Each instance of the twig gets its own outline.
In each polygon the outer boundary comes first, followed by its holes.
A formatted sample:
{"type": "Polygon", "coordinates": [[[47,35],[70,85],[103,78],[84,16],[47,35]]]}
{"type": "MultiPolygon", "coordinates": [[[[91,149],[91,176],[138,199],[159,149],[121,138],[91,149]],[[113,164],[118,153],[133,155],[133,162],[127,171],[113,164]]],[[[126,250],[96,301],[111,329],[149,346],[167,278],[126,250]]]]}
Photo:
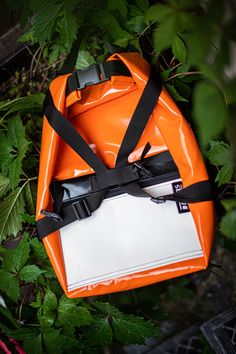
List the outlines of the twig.
{"type": "Polygon", "coordinates": [[[187,76],[192,75],[199,74],[199,75],[203,73],[200,71],[191,71],[193,72],[188,72],[178,73],[167,79],[166,81],[168,81],[179,76],[187,76]]]}

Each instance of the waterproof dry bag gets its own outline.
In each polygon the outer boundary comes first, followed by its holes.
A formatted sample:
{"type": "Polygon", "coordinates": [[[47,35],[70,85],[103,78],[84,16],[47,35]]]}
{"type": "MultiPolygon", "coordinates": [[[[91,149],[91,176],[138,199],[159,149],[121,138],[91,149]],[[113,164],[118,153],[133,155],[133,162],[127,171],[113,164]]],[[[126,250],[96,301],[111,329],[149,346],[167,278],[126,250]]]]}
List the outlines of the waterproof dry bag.
{"type": "Polygon", "coordinates": [[[94,65],[86,69],[59,76],[52,82],[45,100],[37,202],[37,225],[38,235],[42,240],[58,278],[66,294],[70,297],[90,296],[131,289],[207,268],[214,228],[214,212],[208,175],[197,143],[190,127],[162,84],[156,72],[138,53],[130,52],[111,55],[106,62],[94,65]]]}

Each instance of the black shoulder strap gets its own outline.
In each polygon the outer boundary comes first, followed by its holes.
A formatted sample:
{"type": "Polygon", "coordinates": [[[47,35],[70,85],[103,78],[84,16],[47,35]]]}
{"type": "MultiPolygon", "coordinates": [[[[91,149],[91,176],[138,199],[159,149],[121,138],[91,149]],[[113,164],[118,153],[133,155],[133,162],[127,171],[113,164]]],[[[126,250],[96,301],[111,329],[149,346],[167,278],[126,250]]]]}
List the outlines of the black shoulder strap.
{"type": "Polygon", "coordinates": [[[50,90],[49,90],[46,96],[44,104],[44,113],[49,123],[62,139],[79,155],[89,164],[89,166],[93,168],[96,173],[104,173],[107,169],[103,162],[99,158],[93,151],[87,143],[72,125],[68,119],[64,117],[60,111],[55,107],[50,90]]]}
{"type": "Polygon", "coordinates": [[[149,78],[142,94],[133,114],[119,150],[117,157],[116,163],[116,167],[122,166],[128,163],[128,157],[132,152],[135,148],[138,143],[143,132],[156,105],[162,90],[162,83],[154,68],[151,68],[151,70],[149,78]]]}

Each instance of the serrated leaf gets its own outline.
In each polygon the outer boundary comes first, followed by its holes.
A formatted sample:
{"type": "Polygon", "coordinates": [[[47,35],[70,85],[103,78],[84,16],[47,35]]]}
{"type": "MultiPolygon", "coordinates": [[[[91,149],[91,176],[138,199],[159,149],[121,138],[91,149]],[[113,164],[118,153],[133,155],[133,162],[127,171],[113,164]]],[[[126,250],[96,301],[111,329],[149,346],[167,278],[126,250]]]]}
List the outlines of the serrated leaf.
{"type": "Polygon", "coordinates": [[[132,35],[126,31],[122,29],[119,23],[115,17],[110,13],[108,11],[102,10],[98,10],[92,17],[92,21],[95,26],[100,28],[101,30],[106,31],[110,41],[115,45],[122,47],[126,47],[128,45],[129,41],[133,39],[132,35]]]}
{"type": "Polygon", "coordinates": [[[0,240],[4,239],[10,235],[16,235],[22,228],[22,221],[21,214],[23,214],[25,210],[24,207],[24,199],[22,193],[23,187],[16,189],[7,196],[0,204],[0,240]]]}
{"type": "Polygon", "coordinates": [[[57,299],[55,294],[49,289],[47,289],[47,291],[45,295],[41,311],[38,312],[39,318],[40,323],[43,328],[47,328],[52,326],[53,325],[56,318],[57,311],[56,313],[57,307],[57,299]]]}
{"type": "Polygon", "coordinates": [[[47,289],[44,299],[43,304],[43,308],[44,312],[50,310],[56,310],[57,308],[57,299],[55,294],[49,289],[47,289]]]}
{"type": "Polygon", "coordinates": [[[0,198],[2,198],[5,194],[8,189],[10,181],[9,182],[9,178],[5,177],[1,174],[0,175],[0,198]]]}
{"type": "Polygon", "coordinates": [[[40,333],[33,337],[33,338],[25,340],[24,343],[24,348],[27,354],[33,353],[36,354],[41,354],[45,353],[42,346],[42,334],[40,333]]]}
{"type": "Polygon", "coordinates": [[[19,275],[20,279],[27,282],[32,282],[36,280],[44,271],[39,268],[35,265],[26,265],[20,270],[19,275]]]}
{"type": "Polygon", "coordinates": [[[52,0],[47,0],[49,1],[40,2],[41,6],[37,8],[34,8],[36,15],[34,19],[33,29],[38,42],[43,43],[46,41],[51,39],[54,28],[60,11],[61,11],[62,6],[63,5],[56,2],[58,1],[52,0]]]}
{"type": "Polygon", "coordinates": [[[87,325],[91,323],[92,319],[92,317],[89,311],[85,308],[81,306],[77,306],[77,304],[81,302],[81,299],[68,299],[64,294],[60,299],[57,310],[58,312],[56,323],[57,328],[58,327],[66,327],[67,332],[72,332],[74,331],[74,327],[78,327],[87,325]]]}
{"type": "Polygon", "coordinates": [[[39,94],[33,94],[29,96],[23,97],[18,98],[10,101],[4,102],[0,102],[0,111],[7,111],[3,117],[4,118],[9,115],[16,112],[41,111],[43,106],[43,102],[45,97],[45,95],[41,93],[37,93],[39,94]]]}
{"type": "Polygon", "coordinates": [[[27,235],[24,235],[23,239],[20,241],[16,248],[12,249],[8,249],[4,255],[3,258],[2,268],[7,271],[15,273],[18,273],[20,269],[24,266],[27,261],[29,257],[30,250],[27,235]]]}
{"type": "Polygon", "coordinates": [[[127,9],[127,4],[126,0],[108,0],[108,9],[111,10],[118,10],[123,17],[126,17],[127,15],[128,10],[127,9]]]}
{"type": "Polygon", "coordinates": [[[0,307],[0,313],[1,321],[7,324],[10,329],[13,326],[13,328],[17,328],[18,326],[18,325],[16,321],[13,317],[9,309],[8,308],[4,308],[1,304],[0,307]],[[3,319],[4,317],[4,321],[3,319]],[[11,324],[11,327],[10,326],[11,324]]]}
{"type": "Polygon", "coordinates": [[[27,341],[36,337],[39,333],[39,332],[38,328],[34,328],[34,327],[31,328],[24,326],[20,328],[12,331],[11,332],[13,338],[20,341],[24,340],[27,341]]]}
{"type": "Polygon", "coordinates": [[[22,173],[22,161],[26,154],[27,149],[29,144],[25,136],[25,128],[22,123],[21,119],[17,116],[10,118],[8,123],[8,127],[7,136],[5,134],[1,134],[0,145],[0,152],[3,148],[3,150],[0,154],[0,159],[2,171],[4,175],[8,175],[10,181],[10,185],[12,189],[18,185],[20,177],[22,173]]]}
{"type": "Polygon", "coordinates": [[[145,341],[145,339],[156,335],[157,331],[154,325],[150,322],[146,322],[143,318],[131,315],[127,315],[122,318],[113,318],[112,322],[112,326],[114,333],[114,338],[119,342],[123,344],[143,344],[145,341]]]}
{"type": "Polygon", "coordinates": [[[221,203],[225,209],[226,211],[230,211],[235,208],[236,208],[236,198],[233,199],[233,198],[229,199],[225,199],[221,201],[221,203]]]}
{"type": "Polygon", "coordinates": [[[58,24],[59,32],[63,43],[68,52],[71,50],[72,44],[75,39],[77,34],[78,26],[76,18],[72,12],[71,9],[64,8],[63,11],[63,15],[61,19],[58,24]]]}
{"type": "Polygon", "coordinates": [[[16,302],[18,300],[20,293],[20,289],[18,279],[17,279],[15,274],[10,273],[4,270],[0,269],[0,290],[7,294],[7,296],[11,298],[12,300],[16,302]]]}
{"type": "Polygon", "coordinates": [[[228,117],[228,111],[223,97],[218,88],[207,82],[202,81],[197,84],[194,91],[194,107],[193,112],[196,123],[198,127],[199,137],[203,145],[206,145],[210,139],[216,138],[224,130],[228,117]]]}
{"type": "Polygon", "coordinates": [[[224,165],[217,174],[215,181],[218,182],[218,187],[222,186],[222,185],[230,182],[232,178],[234,170],[234,167],[232,163],[228,163],[224,165]]]}
{"type": "Polygon", "coordinates": [[[134,32],[136,33],[140,33],[144,30],[146,26],[144,22],[144,15],[141,15],[134,17],[128,22],[127,23],[128,28],[134,32]]]}
{"type": "Polygon", "coordinates": [[[220,231],[227,237],[232,240],[236,240],[236,209],[233,209],[224,216],[223,217],[221,220],[220,225],[220,231]]]}
{"type": "Polygon", "coordinates": [[[36,203],[35,197],[33,193],[32,187],[30,183],[30,181],[25,187],[23,192],[24,200],[25,198],[26,207],[26,211],[30,214],[32,215],[35,214],[35,201],[36,203]]]}
{"type": "Polygon", "coordinates": [[[158,4],[150,7],[146,15],[146,19],[151,22],[154,21],[156,21],[160,23],[164,23],[167,19],[168,22],[168,18],[173,15],[173,9],[167,5],[163,4],[158,4]]]}
{"type": "Polygon", "coordinates": [[[135,2],[138,8],[140,9],[145,13],[147,12],[149,8],[149,4],[148,0],[135,0],[135,2]]]}
{"type": "Polygon", "coordinates": [[[210,148],[207,152],[207,158],[209,159],[210,163],[216,166],[221,166],[225,164],[230,163],[232,162],[232,158],[229,144],[226,143],[222,141],[210,141],[210,148]]]}
{"type": "Polygon", "coordinates": [[[43,331],[43,342],[46,349],[46,353],[50,354],[61,353],[81,353],[80,349],[81,349],[78,341],[73,337],[66,336],[62,334],[60,330],[52,329],[50,329],[46,331],[43,331]]]}
{"type": "Polygon", "coordinates": [[[178,92],[175,87],[167,83],[166,82],[166,87],[173,99],[176,101],[188,102],[188,100],[181,96],[178,92]]]}
{"type": "Polygon", "coordinates": [[[88,333],[88,339],[91,344],[100,345],[104,347],[112,343],[113,338],[113,334],[112,329],[107,318],[103,319],[104,318],[98,318],[93,320],[93,322],[88,333]]]}
{"type": "Polygon", "coordinates": [[[30,245],[33,250],[33,252],[38,259],[38,260],[43,262],[44,261],[47,259],[47,255],[45,249],[43,245],[38,239],[38,238],[35,237],[30,240],[30,245]]]}
{"type": "Polygon", "coordinates": [[[166,49],[171,47],[173,41],[176,36],[180,31],[181,30],[180,23],[178,17],[179,16],[177,12],[173,11],[171,11],[171,12],[165,21],[159,24],[158,28],[153,33],[153,40],[154,48],[159,52],[161,52],[166,49]]]}
{"type": "Polygon", "coordinates": [[[184,63],[186,60],[187,55],[187,51],[184,43],[182,39],[177,35],[176,35],[173,40],[172,45],[172,50],[173,54],[177,60],[178,59],[181,63],[184,63]]]}
{"type": "Polygon", "coordinates": [[[77,57],[76,65],[76,69],[82,69],[86,68],[91,65],[95,64],[95,60],[94,59],[89,52],[84,50],[80,50],[77,57]]]}
{"type": "Polygon", "coordinates": [[[35,215],[32,215],[26,214],[25,213],[21,215],[22,219],[22,221],[27,223],[31,225],[35,225],[36,224],[35,215]]]}
{"type": "Polygon", "coordinates": [[[107,316],[109,316],[122,317],[123,315],[117,308],[113,306],[106,302],[103,302],[97,301],[91,304],[93,308],[94,308],[98,311],[107,316]]]}

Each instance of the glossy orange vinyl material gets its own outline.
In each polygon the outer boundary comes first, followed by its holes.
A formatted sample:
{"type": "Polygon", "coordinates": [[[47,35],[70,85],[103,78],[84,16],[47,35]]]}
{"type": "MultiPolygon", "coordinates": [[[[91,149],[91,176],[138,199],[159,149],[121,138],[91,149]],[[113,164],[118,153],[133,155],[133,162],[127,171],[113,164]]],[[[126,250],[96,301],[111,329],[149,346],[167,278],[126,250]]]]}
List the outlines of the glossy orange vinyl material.
{"type": "MultiPolygon", "coordinates": [[[[114,167],[118,151],[131,117],[146,84],[150,70],[149,64],[137,53],[125,53],[112,55],[108,60],[122,60],[132,73],[132,77],[116,76],[112,77],[110,81],[87,87],[80,91],[74,91],[66,98],[65,94],[67,75],[59,76],[51,83],[50,90],[52,94],[55,106],[67,117],[84,138],[90,146],[109,168],[114,167]]],[[[135,288],[203,269],[207,267],[214,231],[214,209],[212,201],[193,203],[189,205],[197,230],[204,256],[191,260],[183,261],[149,270],[76,289],[70,292],[66,291],[66,279],[60,242],[59,231],[53,233],[43,239],[44,245],[62,287],[69,297],[90,296],[135,288]]],[[[184,187],[194,183],[208,179],[207,171],[194,135],[191,129],[167,91],[163,89],[155,108],[136,148],[129,156],[129,162],[138,161],[147,142],[151,143],[151,148],[146,156],[150,156],[169,150],[178,168],[184,187]]],[[[44,117],[40,161],[36,219],[43,217],[39,212],[43,209],[52,210],[52,202],[49,187],[52,180],[62,180],[90,174],[94,172],[55,132],[44,117]]]]}

